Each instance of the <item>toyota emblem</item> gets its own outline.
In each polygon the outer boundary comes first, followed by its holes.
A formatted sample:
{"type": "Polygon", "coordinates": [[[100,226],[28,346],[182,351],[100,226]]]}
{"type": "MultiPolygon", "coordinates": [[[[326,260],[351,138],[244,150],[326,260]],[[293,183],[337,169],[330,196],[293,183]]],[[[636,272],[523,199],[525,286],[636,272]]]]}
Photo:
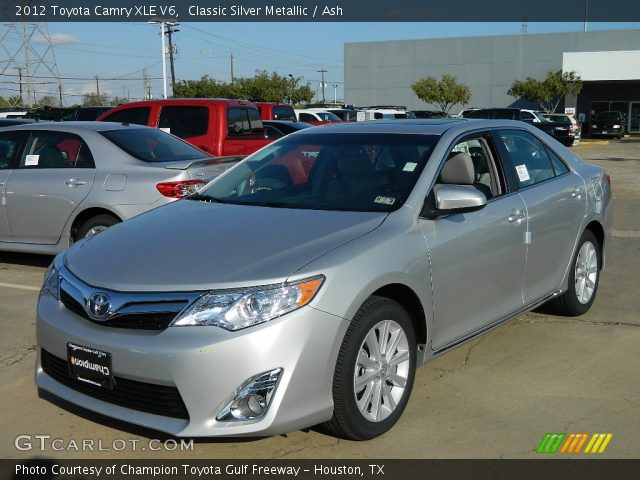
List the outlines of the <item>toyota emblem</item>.
{"type": "Polygon", "coordinates": [[[100,292],[96,292],[91,295],[88,299],[87,304],[87,312],[92,319],[98,321],[104,321],[109,313],[111,305],[109,296],[104,293],[100,292]]]}

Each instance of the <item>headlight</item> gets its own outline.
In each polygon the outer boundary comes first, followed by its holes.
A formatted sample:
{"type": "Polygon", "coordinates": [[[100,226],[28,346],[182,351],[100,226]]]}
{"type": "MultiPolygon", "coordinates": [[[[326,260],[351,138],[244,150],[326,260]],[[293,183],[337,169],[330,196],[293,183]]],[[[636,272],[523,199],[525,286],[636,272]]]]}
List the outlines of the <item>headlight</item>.
{"type": "Polygon", "coordinates": [[[318,276],[289,284],[274,286],[248,289],[234,292],[212,292],[202,296],[183,312],[172,322],[171,326],[190,326],[194,325],[209,326],[218,326],[230,331],[238,330],[269,321],[304,306],[312,300],[324,281],[325,276],[318,276]]]}
{"type": "Polygon", "coordinates": [[[622,127],[618,124],[612,126],[614,127],[612,128],[617,129],[622,127]]]}
{"type": "Polygon", "coordinates": [[[48,268],[44,276],[44,280],[43,285],[40,292],[40,295],[51,295],[54,299],[59,300],[59,288],[60,278],[58,269],[56,263],[56,259],[55,259],[48,268]]]}
{"type": "Polygon", "coordinates": [[[598,128],[598,125],[594,124],[593,126],[592,124],[592,128],[598,128]]]}

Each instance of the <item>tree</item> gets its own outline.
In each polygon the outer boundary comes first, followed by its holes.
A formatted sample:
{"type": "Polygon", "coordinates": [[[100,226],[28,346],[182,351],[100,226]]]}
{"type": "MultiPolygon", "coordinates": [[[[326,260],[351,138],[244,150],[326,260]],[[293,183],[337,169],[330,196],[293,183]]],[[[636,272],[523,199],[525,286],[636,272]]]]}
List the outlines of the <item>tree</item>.
{"type": "Polygon", "coordinates": [[[292,105],[301,104],[306,104],[310,103],[313,99],[315,92],[311,87],[309,83],[299,87],[296,86],[293,90],[291,95],[290,102],[292,105]]]}
{"type": "Polygon", "coordinates": [[[419,99],[425,102],[437,105],[443,111],[448,113],[453,106],[457,104],[465,105],[469,102],[471,95],[469,87],[463,84],[458,84],[455,76],[448,74],[444,74],[439,82],[433,77],[427,77],[419,80],[412,84],[411,88],[419,99]]]}
{"type": "Polygon", "coordinates": [[[58,101],[55,96],[49,95],[45,95],[47,96],[43,96],[40,100],[38,100],[35,106],[37,107],[39,106],[43,106],[54,107],[58,106],[58,101]]]}
{"type": "Polygon", "coordinates": [[[508,91],[508,95],[518,98],[523,98],[532,103],[537,103],[541,109],[547,112],[555,112],[561,100],[568,95],[575,95],[579,94],[582,88],[582,80],[576,71],[566,72],[556,71],[558,72],[549,71],[544,81],[540,81],[528,76],[525,81],[516,80],[508,91]]]}
{"type": "Polygon", "coordinates": [[[223,82],[219,82],[206,75],[197,80],[181,80],[176,83],[173,93],[175,98],[243,98],[240,94],[239,89],[235,84],[228,84],[223,82]]]}
{"type": "Polygon", "coordinates": [[[253,101],[272,102],[309,103],[313,97],[313,91],[309,85],[297,87],[301,77],[296,78],[286,76],[282,76],[275,72],[270,73],[265,70],[256,71],[254,77],[242,78],[236,78],[233,83],[220,82],[206,75],[199,80],[182,80],[176,83],[174,90],[174,97],[179,98],[239,98],[253,101]]]}
{"type": "Polygon", "coordinates": [[[108,99],[106,94],[101,94],[99,95],[95,92],[88,92],[83,95],[83,99],[82,104],[84,106],[99,106],[107,104],[108,99]]]}
{"type": "Polygon", "coordinates": [[[0,97],[0,107],[5,108],[15,108],[22,105],[22,101],[21,96],[17,95],[15,96],[11,96],[6,98],[4,97],[0,97]]]}

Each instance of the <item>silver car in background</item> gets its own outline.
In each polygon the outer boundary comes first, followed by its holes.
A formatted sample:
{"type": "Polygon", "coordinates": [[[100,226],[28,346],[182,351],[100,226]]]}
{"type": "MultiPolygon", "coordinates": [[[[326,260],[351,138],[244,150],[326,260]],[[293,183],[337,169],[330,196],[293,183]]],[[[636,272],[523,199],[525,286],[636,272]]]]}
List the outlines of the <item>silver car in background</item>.
{"type": "Polygon", "coordinates": [[[523,122],[443,119],[341,124],[294,133],[266,147],[226,172],[197,194],[135,218],[78,243],[56,258],[46,274],[37,309],[37,386],[65,400],[112,417],[184,437],[271,435],[320,424],[337,436],[369,440],[395,425],[408,401],[417,366],[543,303],[563,315],[581,315],[592,306],[607,254],[612,214],[609,178],[602,169],[585,163],[556,141],[523,122]]]}
{"type": "Polygon", "coordinates": [[[226,169],[234,158],[217,159],[173,136],[147,127],[107,123],[87,122],[61,123],[34,123],[0,129],[0,250],[54,254],[63,251],[73,242],[146,211],[190,194],[226,169]]]}

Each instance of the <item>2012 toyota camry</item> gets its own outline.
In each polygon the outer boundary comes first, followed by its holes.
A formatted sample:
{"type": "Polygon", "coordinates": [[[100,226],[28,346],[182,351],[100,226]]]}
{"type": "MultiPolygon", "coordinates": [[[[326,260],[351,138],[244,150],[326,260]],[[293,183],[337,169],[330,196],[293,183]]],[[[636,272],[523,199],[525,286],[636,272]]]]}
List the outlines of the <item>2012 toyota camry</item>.
{"type": "Polygon", "coordinates": [[[37,308],[37,386],[63,399],[102,414],[180,436],[273,435],[321,423],[336,435],[365,440],[384,433],[396,423],[409,399],[417,366],[528,310],[548,302],[561,315],[580,315],[588,310],[596,297],[600,272],[606,261],[612,212],[609,178],[602,169],[588,164],[542,132],[521,122],[474,120],[417,120],[338,125],[300,131],[262,149],[209,184],[198,194],[136,217],[80,242],[56,257],[45,278],[37,308]]]}

